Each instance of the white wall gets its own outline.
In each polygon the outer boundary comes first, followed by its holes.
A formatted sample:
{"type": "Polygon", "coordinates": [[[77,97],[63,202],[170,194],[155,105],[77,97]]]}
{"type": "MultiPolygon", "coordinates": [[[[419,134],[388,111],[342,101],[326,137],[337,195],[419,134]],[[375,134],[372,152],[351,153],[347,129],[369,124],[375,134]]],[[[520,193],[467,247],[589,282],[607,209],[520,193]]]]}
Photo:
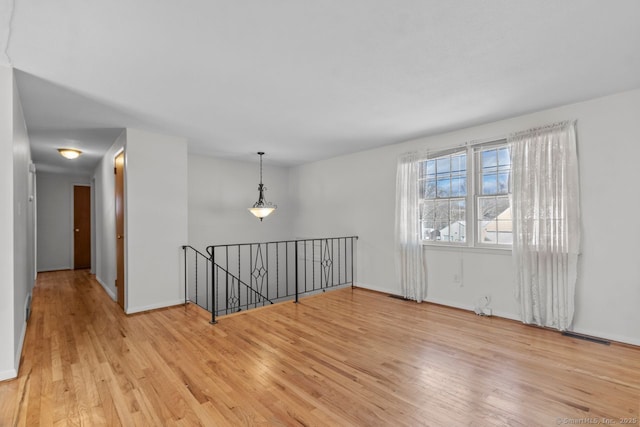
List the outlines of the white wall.
{"type": "Polygon", "coordinates": [[[34,220],[35,216],[34,201],[30,200],[31,178],[29,168],[31,161],[30,144],[17,85],[14,77],[13,82],[13,156],[14,236],[14,338],[15,360],[14,364],[17,372],[27,325],[26,309],[34,284],[35,277],[34,266],[34,248],[33,233],[35,226],[34,220]]]}
{"type": "Polygon", "coordinates": [[[15,359],[14,334],[14,251],[13,198],[13,88],[12,70],[0,65],[0,237],[0,355],[0,380],[15,377],[17,373],[14,365],[15,359]]]}
{"type": "Polygon", "coordinates": [[[37,247],[38,257],[38,271],[46,271],[70,269],[74,267],[73,262],[73,185],[90,185],[89,177],[81,175],[72,175],[56,173],[37,172],[38,206],[37,226],[38,230],[38,243],[37,247]]]}
{"type": "MultiPolygon", "coordinates": [[[[575,331],[640,345],[640,264],[637,260],[637,243],[640,238],[640,224],[629,219],[633,213],[640,211],[640,201],[629,188],[640,180],[637,164],[640,153],[640,90],[636,90],[440,135],[416,140],[305,165],[292,169],[290,179],[295,200],[296,214],[294,228],[297,235],[359,234],[357,276],[360,286],[398,294],[400,290],[395,274],[394,245],[395,172],[397,156],[404,152],[418,149],[454,146],[468,141],[505,136],[509,133],[568,119],[577,119],[583,220],[583,250],[576,301],[575,331]],[[607,229],[623,220],[626,233],[602,233],[607,229]]],[[[519,318],[518,306],[513,296],[513,270],[510,252],[466,249],[435,249],[427,247],[425,251],[428,267],[428,300],[471,309],[480,295],[491,295],[493,312],[506,317],[519,318]],[[454,274],[462,277],[462,283],[455,283],[454,274]]]]}
{"type": "Polygon", "coordinates": [[[0,65],[0,237],[0,323],[0,380],[17,376],[26,326],[25,308],[33,287],[35,274],[34,263],[34,242],[32,238],[35,232],[34,215],[34,202],[29,197],[32,184],[28,167],[31,162],[30,147],[19,96],[12,69],[0,65]]]}
{"type": "Polygon", "coordinates": [[[125,155],[125,201],[126,286],[125,309],[127,314],[155,308],[178,304],[184,301],[184,290],[182,268],[182,245],[186,243],[188,238],[187,175],[187,143],[185,139],[160,135],[127,128],[125,155]]]}
{"type": "Polygon", "coordinates": [[[95,227],[95,264],[94,268],[97,281],[101,284],[112,299],[116,300],[116,289],[115,285],[116,275],[115,190],[114,158],[124,147],[126,140],[126,132],[125,129],[103,157],[93,174],[95,213],[94,219],[95,227]]]}
{"type": "Polygon", "coordinates": [[[279,207],[261,222],[247,210],[258,200],[259,166],[259,157],[255,155],[255,162],[242,162],[226,160],[203,156],[189,155],[188,160],[188,190],[189,238],[188,243],[204,253],[207,246],[217,244],[258,242],[289,239],[294,235],[291,225],[293,217],[292,206],[289,200],[289,169],[270,165],[267,154],[263,157],[263,182],[267,188],[265,198],[279,207]]]}

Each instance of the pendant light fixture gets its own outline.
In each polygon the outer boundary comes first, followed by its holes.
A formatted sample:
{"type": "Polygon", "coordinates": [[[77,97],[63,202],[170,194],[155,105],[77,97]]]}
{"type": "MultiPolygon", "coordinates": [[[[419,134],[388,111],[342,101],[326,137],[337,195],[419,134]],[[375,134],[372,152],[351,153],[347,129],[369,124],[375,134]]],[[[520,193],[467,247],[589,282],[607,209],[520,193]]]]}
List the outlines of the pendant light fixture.
{"type": "Polygon", "coordinates": [[[262,221],[264,217],[265,217],[272,213],[278,206],[266,201],[264,197],[264,192],[267,190],[262,181],[262,156],[266,153],[262,152],[257,153],[260,157],[260,182],[258,186],[259,197],[257,202],[252,206],[254,207],[248,209],[251,213],[262,221]]]}

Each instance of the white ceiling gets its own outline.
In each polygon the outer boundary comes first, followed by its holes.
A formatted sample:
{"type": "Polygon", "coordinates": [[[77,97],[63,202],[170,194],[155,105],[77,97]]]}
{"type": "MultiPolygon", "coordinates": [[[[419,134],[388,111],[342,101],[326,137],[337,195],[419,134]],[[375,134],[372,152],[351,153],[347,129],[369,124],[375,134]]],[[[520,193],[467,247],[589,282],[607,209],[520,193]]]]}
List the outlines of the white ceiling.
{"type": "Polygon", "coordinates": [[[640,0],[456,0],[306,0],[172,1],[0,0],[0,45],[6,53],[0,61],[11,62],[18,72],[18,81],[36,162],[42,164],[52,161],[45,155],[67,140],[87,150],[103,151],[122,127],[134,127],[188,138],[190,152],[254,161],[256,151],[266,150],[265,160],[288,166],[492,121],[625,90],[640,88],[640,0]]]}

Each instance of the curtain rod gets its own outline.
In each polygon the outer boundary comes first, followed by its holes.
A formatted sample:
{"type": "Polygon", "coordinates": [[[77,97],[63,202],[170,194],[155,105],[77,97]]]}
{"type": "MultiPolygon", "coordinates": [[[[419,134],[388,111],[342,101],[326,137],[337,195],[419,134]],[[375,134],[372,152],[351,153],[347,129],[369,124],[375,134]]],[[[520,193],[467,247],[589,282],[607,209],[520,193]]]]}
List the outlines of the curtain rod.
{"type": "Polygon", "coordinates": [[[495,142],[506,141],[507,136],[503,134],[504,135],[490,137],[486,138],[476,139],[453,145],[447,145],[432,147],[427,147],[405,153],[403,154],[414,153],[418,155],[428,157],[430,153],[445,152],[464,147],[472,147],[489,143],[495,142]]]}
{"type": "Polygon", "coordinates": [[[455,150],[464,147],[472,147],[489,143],[506,141],[510,135],[517,135],[548,130],[555,127],[571,125],[575,126],[577,122],[576,118],[537,127],[522,131],[513,133],[506,135],[504,134],[497,136],[470,140],[456,145],[450,145],[431,147],[427,147],[412,151],[412,153],[429,158],[430,153],[446,152],[455,150]]]}

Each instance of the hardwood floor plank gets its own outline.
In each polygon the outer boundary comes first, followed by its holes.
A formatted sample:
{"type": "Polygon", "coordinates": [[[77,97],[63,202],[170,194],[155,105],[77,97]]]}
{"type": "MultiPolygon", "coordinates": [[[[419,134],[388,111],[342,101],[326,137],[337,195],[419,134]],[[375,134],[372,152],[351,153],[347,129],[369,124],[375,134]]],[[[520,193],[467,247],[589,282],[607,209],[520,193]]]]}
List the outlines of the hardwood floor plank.
{"type": "Polygon", "coordinates": [[[0,383],[0,426],[102,425],[109,426],[181,426],[208,425],[323,426],[511,425],[516,426],[557,425],[557,420],[606,419],[637,426],[640,415],[640,348],[616,343],[608,346],[562,336],[554,332],[498,318],[480,317],[468,312],[430,304],[417,304],[361,289],[343,289],[303,299],[300,304],[286,303],[220,318],[218,325],[209,325],[209,314],[191,304],[126,316],[86,271],[40,273],[33,297],[32,315],[29,321],[19,378],[0,383]]]}

